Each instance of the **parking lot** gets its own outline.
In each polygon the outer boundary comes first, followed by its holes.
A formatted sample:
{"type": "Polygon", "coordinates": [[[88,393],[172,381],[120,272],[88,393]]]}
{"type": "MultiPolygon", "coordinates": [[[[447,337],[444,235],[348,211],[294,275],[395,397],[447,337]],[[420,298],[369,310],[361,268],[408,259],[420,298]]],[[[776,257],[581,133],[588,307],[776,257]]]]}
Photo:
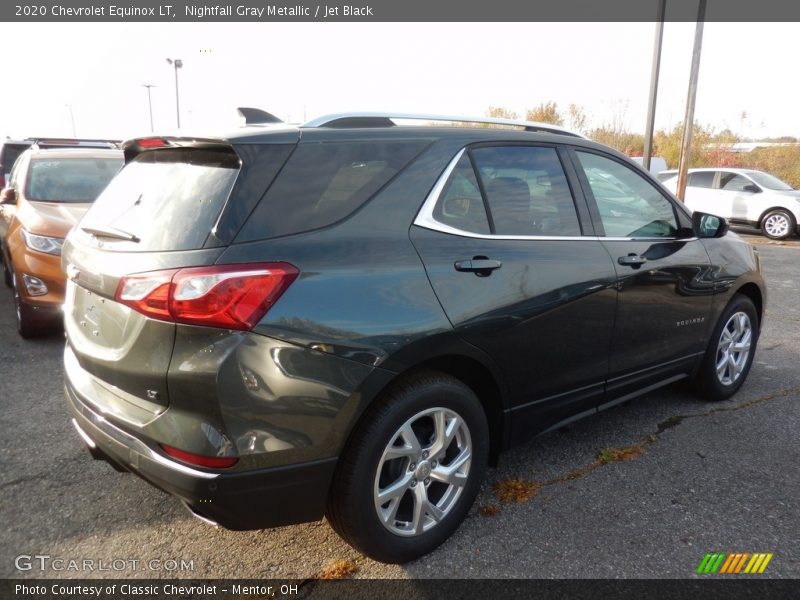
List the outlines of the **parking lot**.
{"type": "Polygon", "coordinates": [[[356,577],[682,578],[692,576],[707,552],[762,552],[775,554],[762,577],[800,577],[800,387],[798,335],[800,331],[800,243],[768,243],[764,238],[750,237],[761,251],[769,292],[766,319],[753,369],[745,386],[732,400],[712,405],[698,400],[680,386],[670,387],[539,438],[502,456],[499,468],[489,470],[486,483],[468,519],[451,539],[430,555],[404,566],[386,565],[365,559],[338,538],[325,521],[265,531],[234,532],[213,528],[193,518],[176,501],[129,474],[116,473],[106,464],[92,460],[70,424],[62,398],[62,335],[26,342],[14,332],[12,296],[7,288],[0,289],[0,479],[3,501],[0,505],[0,577],[92,577],[313,578],[334,560],[347,560],[356,577]],[[518,478],[521,503],[498,499],[494,485],[518,478]],[[92,571],[55,570],[53,559],[94,561],[92,571]],[[48,555],[46,568],[17,569],[19,556],[48,555]]]}

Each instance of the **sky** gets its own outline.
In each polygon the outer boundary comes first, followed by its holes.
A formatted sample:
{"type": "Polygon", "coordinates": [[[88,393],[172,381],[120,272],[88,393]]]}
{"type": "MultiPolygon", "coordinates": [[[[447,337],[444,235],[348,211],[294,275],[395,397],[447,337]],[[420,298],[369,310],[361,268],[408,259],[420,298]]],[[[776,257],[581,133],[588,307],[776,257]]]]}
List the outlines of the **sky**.
{"type": "MultiPolygon", "coordinates": [[[[175,72],[165,58],[180,58],[185,66],[178,72],[182,132],[212,134],[238,126],[237,105],[263,108],[292,123],[334,112],[385,111],[482,116],[489,106],[502,106],[521,114],[543,102],[554,101],[564,112],[571,102],[582,106],[592,127],[621,122],[629,131],[645,132],[655,23],[171,23],[0,23],[2,46],[16,50],[5,62],[0,100],[0,137],[72,136],[89,137],[126,138],[150,133],[147,90],[142,84],[151,84],[154,131],[166,134],[176,132],[175,72]]],[[[719,130],[728,128],[744,137],[800,136],[800,84],[796,64],[800,23],[705,23],[695,120],[719,130]]],[[[684,118],[695,23],[665,23],[655,129],[672,128],[684,118]]]]}

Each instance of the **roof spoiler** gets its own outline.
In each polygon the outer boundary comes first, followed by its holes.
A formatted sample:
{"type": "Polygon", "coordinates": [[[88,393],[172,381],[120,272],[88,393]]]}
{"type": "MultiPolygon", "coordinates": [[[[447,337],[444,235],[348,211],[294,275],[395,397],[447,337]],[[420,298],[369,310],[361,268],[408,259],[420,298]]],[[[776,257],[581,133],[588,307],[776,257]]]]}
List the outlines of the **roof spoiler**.
{"type": "Polygon", "coordinates": [[[164,137],[150,136],[148,137],[136,138],[125,141],[120,145],[123,151],[126,165],[142,152],[168,148],[186,148],[186,147],[227,152],[235,154],[231,144],[221,139],[178,137],[164,137]]]}
{"type": "Polygon", "coordinates": [[[245,126],[273,124],[283,123],[283,121],[274,115],[270,113],[260,109],[248,107],[238,107],[237,111],[240,117],[244,118],[245,122],[245,126]]]}

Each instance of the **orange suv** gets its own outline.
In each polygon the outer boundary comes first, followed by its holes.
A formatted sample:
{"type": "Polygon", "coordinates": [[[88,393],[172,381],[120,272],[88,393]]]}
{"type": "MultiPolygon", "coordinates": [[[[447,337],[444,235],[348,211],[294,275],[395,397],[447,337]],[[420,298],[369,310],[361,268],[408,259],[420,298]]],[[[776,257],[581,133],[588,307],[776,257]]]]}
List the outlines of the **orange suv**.
{"type": "Polygon", "coordinates": [[[65,276],[61,268],[61,247],[68,232],[72,229],[123,164],[123,155],[112,142],[99,147],[49,148],[36,144],[21,154],[11,171],[7,187],[0,192],[0,242],[6,284],[13,288],[18,330],[22,337],[33,337],[62,322],[61,306],[64,300],[65,276]]]}

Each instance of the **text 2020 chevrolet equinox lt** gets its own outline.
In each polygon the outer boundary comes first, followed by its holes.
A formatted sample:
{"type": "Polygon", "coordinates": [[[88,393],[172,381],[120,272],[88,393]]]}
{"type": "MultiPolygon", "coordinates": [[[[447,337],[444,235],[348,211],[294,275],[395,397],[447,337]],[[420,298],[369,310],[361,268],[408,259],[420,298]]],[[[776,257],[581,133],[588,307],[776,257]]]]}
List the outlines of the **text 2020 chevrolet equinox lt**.
{"type": "Polygon", "coordinates": [[[254,529],[328,518],[335,531],[364,554],[382,561],[403,562],[431,551],[453,533],[470,509],[489,461],[508,446],[685,377],[710,401],[729,397],[743,385],[755,353],[766,298],[758,257],[720,218],[697,212],[691,215],[646,172],[615,151],[555,127],[526,123],[513,127],[398,126],[392,115],[334,115],[299,126],[250,127],[222,139],[142,138],[124,143],[125,165],[64,243],[63,264],[69,279],[66,302],[66,396],[76,429],[94,454],[178,497],[198,516],[231,529],[254,529]]]}

